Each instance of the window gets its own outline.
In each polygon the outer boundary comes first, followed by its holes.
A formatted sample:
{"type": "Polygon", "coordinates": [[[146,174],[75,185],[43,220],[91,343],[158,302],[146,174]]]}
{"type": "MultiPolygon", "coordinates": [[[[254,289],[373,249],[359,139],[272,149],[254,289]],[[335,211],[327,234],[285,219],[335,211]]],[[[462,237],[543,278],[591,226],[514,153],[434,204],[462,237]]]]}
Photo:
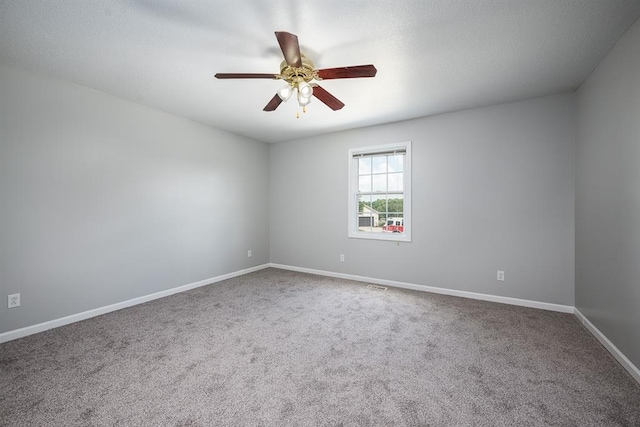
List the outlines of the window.
{"type": "Polygon", "coordinates": [[[411,181],[410,167],[411,163],[411,142],[401,143],[354,149],[349,150],[349,237],[371,239],[399,241],[411,241],[411,201],[410,197],[411,181]]]}

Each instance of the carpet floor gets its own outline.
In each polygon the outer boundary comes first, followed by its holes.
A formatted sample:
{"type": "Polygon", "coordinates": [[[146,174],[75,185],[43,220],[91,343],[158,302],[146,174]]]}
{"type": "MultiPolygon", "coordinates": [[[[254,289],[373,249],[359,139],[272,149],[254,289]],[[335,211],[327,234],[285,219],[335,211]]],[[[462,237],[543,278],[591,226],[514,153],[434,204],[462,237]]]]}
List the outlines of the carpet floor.
{"type": "Polygon", "coordinates": [[[640,426],[640,386],[572,315],[394,288],[385,291],[368,289],[366,284],[275,269],[267,269],[16,340],[0,345],[0,426],[140,425],[159,426],[512,426],[640,426]]]}

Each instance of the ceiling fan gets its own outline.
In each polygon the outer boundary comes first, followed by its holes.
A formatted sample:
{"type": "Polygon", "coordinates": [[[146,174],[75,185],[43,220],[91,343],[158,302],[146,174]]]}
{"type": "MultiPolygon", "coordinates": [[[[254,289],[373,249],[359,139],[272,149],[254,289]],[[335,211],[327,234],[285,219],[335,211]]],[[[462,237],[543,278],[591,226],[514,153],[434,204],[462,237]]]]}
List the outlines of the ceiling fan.
{"type": "Polygon", "coordinates": [[[286,32],[275,32],[276,36],[285,59],[280,66],[280,74],[238,73],[218,73],[214,76],[219,79],[265,79],[284,80],[287,84],[279,90],[263,109],[265,111],[274,111],[283,101],[287,101],[296,90],[298,103],[305,110],[313,95],[334,111],[342,108],[346,105],[313,81],[336,79],[370,77],[375,77],[377,70],[373,65],[364,65],[322,69],[316,70],[312,61],[303,55],[300,51],[297,35],[286,32]]]}

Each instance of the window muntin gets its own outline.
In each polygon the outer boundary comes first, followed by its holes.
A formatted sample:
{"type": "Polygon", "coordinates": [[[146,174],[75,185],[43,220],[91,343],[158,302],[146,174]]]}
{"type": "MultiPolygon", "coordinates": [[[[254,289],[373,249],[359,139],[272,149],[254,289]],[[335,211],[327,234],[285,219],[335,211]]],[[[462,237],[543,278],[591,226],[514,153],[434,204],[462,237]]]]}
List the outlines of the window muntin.
{"type": "Polygon", "coordinates": [[[410,160],[411,146],[410,142],[392,144],[349,150],[349,169],[350,173],[349,192],[349,237],[401,241],[411,241],[410,226],[410,160]]]}

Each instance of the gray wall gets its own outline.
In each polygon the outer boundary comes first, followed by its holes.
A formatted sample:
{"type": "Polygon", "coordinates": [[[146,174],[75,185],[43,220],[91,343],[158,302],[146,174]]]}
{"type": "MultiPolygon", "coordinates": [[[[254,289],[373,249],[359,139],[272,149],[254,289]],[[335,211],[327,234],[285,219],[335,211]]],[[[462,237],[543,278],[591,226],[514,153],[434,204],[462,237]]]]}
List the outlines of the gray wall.
{"type": "Polygon", "coordinates": [[[268,262],[268,146],[264,144],[102,94],[82,87],[0,66],[0,298],[0,333],[201,280],[268,262]],[[8,310],[5,296],[10,293],[21,293],[22,307],[8,310]],[[247,249],[253,249],[253,258],[247,258],[247,249]]]}
{"type": "Polygon", "coordinates": [[[636,366],[640,366],[640,22],[636,22],[577,92],[576,103],[576,307],[628,357],[636,366]]]}
{"type": "Polygon", "coordinates": [[[276,263],[454,289],[568,305],[574,305],[574,160],[573,95],[565,94],[344,132],[285,143],[273,144],[270,148],[270,258],[276,263]],[[411,244],[347,238],[347,152],[349,148],[395,142],[412,140],[413,232],[411,244]],[[506,270],[506,282],[497,282],[495,272],[506,270]],[[339,262],[340,253],[345,253],[346,262],[339,262]]]}

